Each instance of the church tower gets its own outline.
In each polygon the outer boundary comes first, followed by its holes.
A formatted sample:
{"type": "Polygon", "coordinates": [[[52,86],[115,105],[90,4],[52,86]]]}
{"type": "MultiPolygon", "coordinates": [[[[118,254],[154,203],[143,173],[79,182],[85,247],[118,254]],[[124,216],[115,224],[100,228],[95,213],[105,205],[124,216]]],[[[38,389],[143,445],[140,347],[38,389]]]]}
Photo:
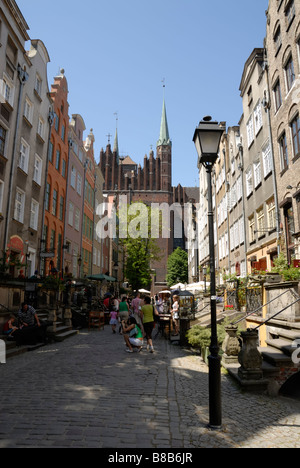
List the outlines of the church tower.
{"type": "Polygon", "coordinates": [[[161,177],[161,182],[160,186],[162,191],[167,192],[172,192],[172,143],[170,139],[167,118],[165,99],[163,101],[162,117],[161,120],[160,134],[159,139],[157,143],[157,159],[160,159],[161,177]]]}

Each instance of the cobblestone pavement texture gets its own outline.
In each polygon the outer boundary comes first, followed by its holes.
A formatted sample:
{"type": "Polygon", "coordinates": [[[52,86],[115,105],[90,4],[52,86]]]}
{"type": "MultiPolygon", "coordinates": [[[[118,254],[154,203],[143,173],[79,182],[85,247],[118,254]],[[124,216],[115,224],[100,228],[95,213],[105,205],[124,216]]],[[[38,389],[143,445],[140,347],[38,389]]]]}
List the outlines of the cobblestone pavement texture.
{"type": "Polygon", "coordinates": [[[129,448],[257,448],[300,448],[300,402],[287,399],[242,393],[231,378],[226,375],[222,376],[223,429],[217,432],[208,430],[208,369],[201,359],[190,351],[171,344],[160,336],[155,342],[155,354],[150,354],[145,349],[140,353],[126,354],[123,337],[113,334],[108,325],[104,331],[81,331],[80,334],[61,343],[51,344],[38,350],[11,358],[4,364],[0,365],[0,448],[42,447],[129,448]]]}

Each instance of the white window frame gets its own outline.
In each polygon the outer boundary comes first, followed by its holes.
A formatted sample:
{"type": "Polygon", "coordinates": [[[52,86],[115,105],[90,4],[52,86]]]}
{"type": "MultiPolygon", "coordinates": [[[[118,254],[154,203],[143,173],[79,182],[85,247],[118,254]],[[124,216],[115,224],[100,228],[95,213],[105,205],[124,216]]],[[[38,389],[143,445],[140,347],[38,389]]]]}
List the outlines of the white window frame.
{"type": "Polygon", "coordinates": [[[24,222],[25,201],[25,192],[20,189],[17,186],[16,193],[15,202],[14,215],[14,219],[19,222],[22,223],[24,222]]]}
{"type": "Polygon", "coordinates": [[[77,173],[76,168],[75,166],[72,166],[71,171],[71,184],[70,184],[75,190],[76,188],[76,177],[77,173]]]}
{"type": "Polygon", "coordinates": [[[261,164],[260,160],[255,162],[254,162],[253,166],[254,178],[254,187],[256,188],[262,181],[261,168],[261,164]]]}
{"type": "Polygon", "coordinates": [[[263,164],[264,170],[264,177],[266,178],[272,171],[272,155],[271,151],[270,142],[268,141],[264,146],[262,149],[263,164]]]}
{"type": "Polygon", "coordinates": [[[33,112],[33,104],[27,96],[25,99],[24,110],[24,114],[23,114],[27,121],[31,124],[32,124],[33,112]]]}
{"type": "Polygon", "coordinates": [[[43,81],[39,75],[37,73],[36,75],[35,81],[35,85],[34,89],[39,96],[42,96],[42,85],[43,81]]]}
{"type": "Polygon", "coordinates": [[[39,185],[41,185],[42,174],[42,170],[43,162],[39,155],[37,154],[35,154],[34,167],[33,180],[39,185]]]}
{"type": "Polygon", "coordinates": [[[82,177],[78,172],[77,177],[77,192],[81,197],[82,191],[82,177]]]}
{"type": "Polygon", "coordinates": [[[259,100],[254,110],[254,119],[255,131],[255,135],[257,135],[262,127],[262,108],[260,100],[259,100]]]}
{"type": "Polygon", "coordinates": [[[37,131],[38,135],[44,140],[44,136],[45,124],[44,120],[40,117],[39,116],[37,131]]]}
{"type": "Polygon", "coordinates": [[[32,199],[31,204],[30,224],[30,228],[34,229],[36,232],[38,229],[38,224],[39,208],[39,204],[36,200],[32,199]]]}
{"type": "Polygon", "coordinates": [[[276,228],[276,209],[275,200],[273,199],[268,202],[267,203],[267,210],[268,228],[271,230],[276,228]]]}
{"type": "Polygon", "coordinates": [[[2,87],[1,93],[6,101],[12,108],[14,104],[14,99],[15,87],[11,79],[4,73],[3,72],[2,87]]]}
{"type": "Polygon", "coordinates": [[[253,180],[252,167],[250,167],[246,173],[246,194],[248,198],[253,192],[253,180]]]}
{"type": "Polygon", "coordinates": [[[19,157],[18,166],[24,173],[28,174],[28,168],[30,151],[30,147],[28,143],[23,139],[25,138],[21,138],[20,149],[20,153],[19,157]]]}
{"type": "Polygon", "coordinates": [[[253,117],[252,114],[248,121],[246,127],[247,125],[247,133],[248,143],[248,147],[250,147],[254,140],[254,128],[253,117]]]}
{"type": "Polygon", "coordinates": [[[73,226],[74,220],[74,204],[71,202],[69,202],[69,206],[68,219],[68,224],[71,226],[73,226]]]}
{"type": "Polygon", "coordinates": [[[74,217],[74,229],[77,231],[81,230],[80,229],[80,210],[76,207],[75,206],[74,217]]]}

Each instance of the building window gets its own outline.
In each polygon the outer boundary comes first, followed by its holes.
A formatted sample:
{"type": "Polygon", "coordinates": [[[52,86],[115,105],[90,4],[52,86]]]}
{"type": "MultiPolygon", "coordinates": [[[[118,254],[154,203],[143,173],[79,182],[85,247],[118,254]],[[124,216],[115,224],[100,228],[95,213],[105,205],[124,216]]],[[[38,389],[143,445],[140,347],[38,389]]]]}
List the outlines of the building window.
{"type": "Polygon", "coordinates": [[[48,158],[49,162],[53,163],[53,159],[54,147],[53,143],[50,140],[49,145],[48,154],[48,158]]]}
{"type": "Polygon", "coordinates": [[[281,33],[281,31],[280,26],[279,26],[276,31],[274,37],[275,50],[275,54],[277,54],[282,44],[281,33]]]}
{"type": "Polygon", "coordinates": [[[285,131],[284,134],[280,137],[279,141],[280,155],[281,169],[282,171],[287,169],[289,164],[288,155],[287,143],[285,131]]]}
{"type": "Polygon", "coordinates": [[[249,148],[254,140],[254,130],[253,119],[251,115],[251,117],[247,123],[247,134],[248,142],[248,146],[249,148]]]}
{"type": "Polygon", "coordinates": [[[299,113],[293,120],[291,123],[292,138],[293,146],[294,158],[295,158],[300,155],[300,124],[299,113]]]}
{"type": "Polygon", "coordinates": [[[19,161],[18,166],[21,170],[27,174],[28,172],[28,166],[29,158],[30,148],[26,141],[22,138],[21,140],[20,149],[19,161]]]}
{"type": "Polygon", "coordinates": [[[74,207],[73,203],[70,202],[69,205],[68,223],[71,226],[73,226],[74,212],[74,207]]]}
{"type": "Polygon", "coordinates": [[[255,130],[255,134],[257,135],[262,127],[262,116],[261,105],[260,101],[259,101],[254,110],[254,118],[255,130]]]}
{"type": "Polygon", "coordinates": [[[257,212],[257,217],[258,235],[259,237],[263,236],[265,228],[265,225],[264,210],[262,206],[257,212]]]}
{"type": "Polygon", "coordinates": [[[75,211],[75,215],[74,226],[75,230],[79,231],[80,227],[80,211],[77,207],[75,211]]]}
{"type": "Polygon", "coordinates": [[[30,100],[26,97],[25,101],[24,112],[24,116],[29,123],[32,124],[33,109],[33,105],[30,100]]]}
{"type": "Polygon", "coordinates": [[[55,216],[56,216],[57,212],[57,208],[58,194],[57,190],[54,189],[53,192],[52,209],[52,215],[55,216]]]}
{"type": "Polygon", "coordinates": [[[38,222],[39,208],[39,204],[37,201],[33,200],[31,202],[31,208],[30,223],[30,227],[35,230],[37,231],[38,227],[38,222]]]}
{"type": "Polygon", "coordinates": [[[268,223],[268,227],[271,231],[272,230],[276,228],[276,213],[275,202],[273,198],[271,201],[267,202],[267,209],[268,223]]]}
{"type": "Polygon", "coordinates": [[[51,187],[50,183],[47,183],[46,186],[45,204],[45,208],[48,212],[49,211],[50,205],[50,201],[51,187]]]}
{"type": "Polygon", "coordinates": [[[51,230],[50,243],[50,250],[54,251],[55,250],[55,246],[56,232],[55,230],[51,230]]]}
{"type": "Polygon", "coordinates": [[[292,87],[295,80],[295,74],[293,60],[291,55],[285,67],[286,77],[287,87],[287,91],[291,91],[290,90],[292,87]]]}
{"type": "Polygon", "coordinates": [[[43,139],[44,139],[44,122],[42,118],[40,117],[38,122],[38,126],[37,131],[38,135],[43,139]]]}
{"type": "Polygon", "coordinates": [[[258,161],[254,163],[254,185],[256,189],[262,181],[261,172],[261,165],[260,161],[258,161]]]}
{"type": "Polygon", "coordinates": [[[62,221],[64,217],[64,197],[62,196],[60,196],[60,200],[59,213],[59,219],[62,221]]]}
{"type": "Polygon", "coordinates": [[[0,156],[5,156],[5,151],[6,135],[7,133],[5,129],[0,125],[0,156]]]}
{"type": "Polygon", "coordinates": [[[253,183],[252,168],[250,168],[246,173],[246,194],[248,198],[252,193],[253,191],[253,183]]]}
{"type": "Polygon", "coordinates": [[[65,141],[65,127],[66,126],[62,125],[62,129],[61,136],[62,141],[65,141]]]}
{"type": "Polygon", "coordinates": [[[59,117],[55,112],[54,116],[55,114],[55,128],[56,132],[59,132],[59,117]]]}
{"type": "Polygon", "coordinates": [[[23,223],[24,219],[25,199],[25,193],[21,190],[18,188],[17,187],[16,193],[15,204],[14,215],[14,219],[21,223],[23,223]]]}
{"type": "Polygon", "coordinates": [[[39,185],[41,185],[42,169],[42,160],[36,153],[35,158],[34,165],[34,169],[33,180],[39,185]]]}
{"type": "Polygon", "coordinates": [[[13,107],[14,103],[14,91],[15,89],[13,83],[6,74],[4,74],[2,82],[2,93],[1,93],[4,97],[7,103],[12,107],[13,107]]]}
{"type": "Polygon", "coordinates": [[[249,242],[251,243],[255,241],[255,222],[254,215],[253,215],[248,219],[249,231],[249,242]]]}
{"type": "Polygon", "coordinates": [[[281,106],[282,104],[282,96],[281,92],[280,81],[278,80],[275,85],[273,89],[275,105],[275,111],[276,113],[281,106]]]}
{"type": "Polygon", "coordinates": [[[272,156],[270,142],[268,141],[266,145],[263,147],[262,152],[263,161],[264,175],[265,179],[272,171],[272,165],[273,167],[272,160],[272,156]]]}
{"type": "Polygon", "coordinates": [[[65,179],[66,175],[66,161],[64,158],[62,161],[62,175],[65,179]]]}
{"type": "Polygon", "coordinates": [[[71,171],[71,185],[75,190],[76,184],[76,169],[73,165],[71,171]]]}
{"type": "Polygon", "coordinates": [[[77,192],[80,196],[82,192],[82,178],[80,174],[78,174],[77,179],[77,192]]]}
{"type": "Polygon", "coordinates": [[[293,20],[295,16],[295,7],[294,0],[291,0],[288,5],[285,12],[287,21],[287,26],[289,27],[293,20]]]}
{"type": "Polygon", "coordinates": [[[56,162],[55,166],[56,170],[58,170],[59,172],[60,166],[60,150],[57,150],[56,153],[56,162]]]}
{"type": "Polygon", "coordinates": [[[39,75],[36,75],[35,85],[34,89],[39,96],[42,96],[42,80],[39,75]]]}

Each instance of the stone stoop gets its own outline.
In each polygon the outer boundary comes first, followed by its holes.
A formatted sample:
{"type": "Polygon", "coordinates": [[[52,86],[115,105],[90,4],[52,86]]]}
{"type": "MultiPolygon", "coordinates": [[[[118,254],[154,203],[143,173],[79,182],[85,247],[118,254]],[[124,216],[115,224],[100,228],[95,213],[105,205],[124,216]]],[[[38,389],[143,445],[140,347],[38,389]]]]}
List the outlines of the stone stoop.
{"type": "MultiPolygon", "coordinates": [[[[44,309],[38,309],[37,312],[39,319],[42,321],[48,322],[47,335],[49,341],[57,342],[61,342],[68,338],[78,334],[78,330],[74,330],[72,327],[66,326],[61,321],[57,321],[54,327],[48,320],[48,311],[44,309]]],[[[24,345],[17,347],[15,341],[9,341],[6,336],[2,335],[0,337],[5,342],[6,346],[6,359],[28,352],[38,349],[46,345],[44,343],[38,343],[35,345],[24,345]]]]}
{"type": "Polygon", "coordinates": [[[271,337],[266,340],[266,347],[259,347],[259,350],[263,358],[263,368],[264,376],[275,383],[278,389],[290,377],[300,371],[300,364],[294,363],[292,359],[292,355],[296,349],[293,345],[293,342],[298,339],[300,340],[300,326],[299,322],[286,322],[278,320],[274,320],[269,323],[268,330],[268,335],[271,337]]]}

